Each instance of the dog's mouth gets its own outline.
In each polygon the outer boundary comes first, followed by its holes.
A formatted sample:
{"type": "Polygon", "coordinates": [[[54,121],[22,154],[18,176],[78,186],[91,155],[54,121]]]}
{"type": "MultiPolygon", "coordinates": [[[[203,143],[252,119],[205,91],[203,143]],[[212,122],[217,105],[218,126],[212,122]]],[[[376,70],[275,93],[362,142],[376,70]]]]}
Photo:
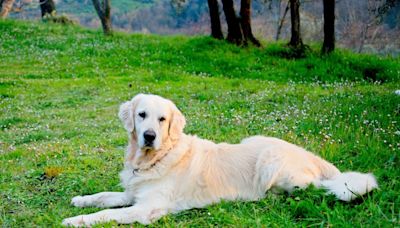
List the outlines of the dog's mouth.
{"type": "Polygon", "coordinates": [[[143,144],[139,145],[142,152],[143,153],[148,155],[148,154],[158,151],[160,149],[157,143],[154,141],[143,140],[143,144]]]}
{"type": "Polygon", "coordinates": [[[147,154],[155,150],[154,146],[152,145],[145,145],[145,146],[141,148],[141,151],[147,154]]]}

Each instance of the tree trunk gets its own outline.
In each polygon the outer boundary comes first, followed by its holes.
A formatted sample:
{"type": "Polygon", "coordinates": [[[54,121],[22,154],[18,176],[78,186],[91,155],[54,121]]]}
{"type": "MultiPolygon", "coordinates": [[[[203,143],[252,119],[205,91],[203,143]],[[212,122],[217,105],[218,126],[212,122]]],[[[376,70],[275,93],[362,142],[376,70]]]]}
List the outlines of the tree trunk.
{"type": "Polygon", "coordinates": [[[241,0],[240,16],[242,17],[240,19],[242,31],[243,32],[244,44],[248,44],[247,43],[248,40],[254,44],[255,46],[259,47],[261,46],[260,42],[256,39],[252,33],[251,24],[251,0],[241,0]]]}
{"type": "Polygon", "coordinates": [[[322,53],[328,54],[329,53],[333,51],[335,47],[335,0],[323,0],[324,18],[324,40],[322,49],[322,53]]]}
{"type": "Polygon", "coordinates": [[[277,32],[275,40],[279,40],[280,34],[285,20],[287,13],[289,10],[290,2],[288,1],[283,15],[279,23],[279,25],[277,29],[277,32]]]}
{"type": "Polygon", "coordinates": [[[219,14],[218,1],[216,0],[208,0],[208,4],[210,17],[211,25],[211,36],[217,39],[223,39],[223,35],[222,33],[220,19],[219,14]]]}
{"type": "Polygon", "coordinates": [[[39,2],[41,10],[41,16],[43,17],[47,15],[47,14],[52,15],[54,15],[56,11],[55,8],[55,4],[53,0],[39,0],[39,2]]]}
{"type": "Polygon", "coordinates": [[[299,10],[300,4],[299,0],[290,0],[290,4],[291,22],[291,39],[289,43],[290,46],[294,47],[298,47],[303,46],[303,45],[300,32],[300,15],[299,10]]]}
{"type": "Polygon", "coordinates": [[[11,10],[14,3],[14,0],[1,0],[0,3],[0,18],[6,18],[11,10]]]}
{"type": "Polygon", "coordinates": [[[111,35],[112,33],[111,17],[110,0],[100,0],[102,2],[99,2],[99,0],[93,0],[92,0],[93,4],[100,19],[102,24],[103,31],[105,35],[111,35]]]}
{"type": "Polygon", "coordinates": [[[228,27],[228,31],[227,40],[232,43],[234,43],[238,45],[241,45],[243,41],[242,33],[241,30],[239,20],[236,15],[234,8],[233,0],[222,0],[224,13],[225,15],[228,27]]]}
{"type": "Polygon", "coordinates": [[[363,49],[365,42],[365,41],[367,38],[368,32],[370,25],[368,22],[364,27],[361,33],[361,41],[358,51],[358,53],[361,53],[363,49]]]}
{"type": "Polygon", "coordinates": [[[110,17],[104,17],[104,19],[101,19],[102,26],[104,34],[106,35],[110,35],[112,34],[112,30],[111,19],[110,17]]]}

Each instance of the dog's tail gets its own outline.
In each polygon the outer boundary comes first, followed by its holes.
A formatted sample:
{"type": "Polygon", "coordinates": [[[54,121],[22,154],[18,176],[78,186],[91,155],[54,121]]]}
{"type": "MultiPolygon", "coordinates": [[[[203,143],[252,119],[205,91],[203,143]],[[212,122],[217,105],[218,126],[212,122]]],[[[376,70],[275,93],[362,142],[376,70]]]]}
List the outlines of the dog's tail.
{"type": "Polygon", "coordinates": [[[350,201],[373,190],[374,189],[378,188],[378,184],[374,175],[370,173],[348,172],[343,172],[345,173],[340,173],[334,176],[329,179],[321,180],[321,186],[326,189],[328,194],[334,194],[339,200],[346,201],[350,201]]]}
{"type": "Polygon", "coordinates": [[[349,172],[345,172],[341,173],[334,165],[322,159],[318,163],[323,176],[320,185],[322,188],[326,189],[328,194],[334,194],[339,200],[346,201],[350,201],[373,190],[374,189],[378,188],[378,184],[373,174],[369,173],[349,172]]]}

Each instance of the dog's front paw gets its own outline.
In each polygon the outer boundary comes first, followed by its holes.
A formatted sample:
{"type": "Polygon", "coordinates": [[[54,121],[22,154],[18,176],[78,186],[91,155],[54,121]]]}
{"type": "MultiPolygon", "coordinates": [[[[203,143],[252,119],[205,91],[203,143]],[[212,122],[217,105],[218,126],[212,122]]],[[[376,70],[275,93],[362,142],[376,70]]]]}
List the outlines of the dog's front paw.
{"type": "Polygon", "coordinates": [[[81,227],[86,226],[88,225],[86,223],[85,225],[84,216],[82,215],[79,216],[71,217],[63,220],[62,223],[63,227],[64,226],[81,227]]]}
{"type": "Polygon", "coordinates": [[[83,207],[88,206],[88,202],[87,197],[83,196],[75,196],[77,197],[73,197],[71,201],[71,205],[75,206],[76,207],[83,207]]]}

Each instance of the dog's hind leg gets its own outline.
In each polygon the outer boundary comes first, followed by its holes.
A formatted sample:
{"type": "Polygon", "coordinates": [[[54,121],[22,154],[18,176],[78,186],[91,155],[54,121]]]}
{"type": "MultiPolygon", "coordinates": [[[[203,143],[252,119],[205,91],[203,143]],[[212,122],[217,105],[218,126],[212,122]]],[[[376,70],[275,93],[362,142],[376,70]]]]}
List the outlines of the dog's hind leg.
{"type": "Polygon", "coordinates": [[[271,190],[275,186],[277,179],[280,175],[283,165],[282,156],[276,153],[272,153],[270,150],[266,149],[266,150],[262,151],[259,156],[256,165],[256,170],[254,178],[254,185],[256,190],[256,194],[259,198],[263,197],[266,191],[271,190]]]}
{"type": "Polygon", "coordinates": [[[133,204],[133,199],[130,199],[125,192],[102,192],[97,194],[82,196],[77,196],[72,198],[71,203],[73,205],[77,207],[91,207],[91,206],[103,208],[111,207],[115,207],[131,205],[133,204]]]}
{"type": "MultiPolygon", "coordinates": [[[[284,152],[277,152],[272,149],[267,149],[260,154],[256,166],[257,171],[255,177],[255,182],[259,195],[269,190],[275,193],[279,193],[283,191],[287,192],[291,192],[298,188],[302,189],[307,187],[308,185],[313,184],[318,187],[320,178],[317,171],[310,168],[309,169],[306,163],[299,168],[297,164],[293,165],[291,160],[287,158],[288,154],[284,152]]],[[[299,163],[303,162],[300,158],[299,163]]]]}

